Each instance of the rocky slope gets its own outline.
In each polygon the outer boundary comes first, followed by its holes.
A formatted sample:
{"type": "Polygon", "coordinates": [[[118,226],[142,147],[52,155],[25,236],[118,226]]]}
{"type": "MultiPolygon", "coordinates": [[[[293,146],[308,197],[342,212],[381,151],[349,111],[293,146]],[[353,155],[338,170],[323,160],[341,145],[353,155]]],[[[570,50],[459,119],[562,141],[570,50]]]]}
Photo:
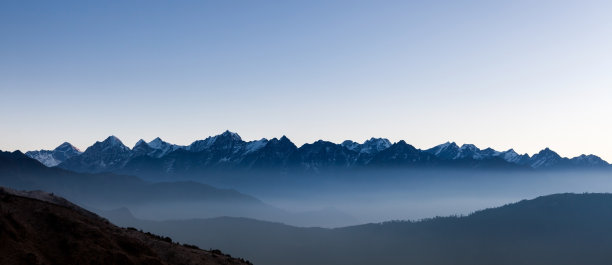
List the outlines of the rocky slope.
{"type": "Polygon", "coordinates": [[[73,204],[62,198],[43,192],[22,192],[0,187],[0,256],[0,264],[110,264],[234,264],[251,264],[247,261],[233,258],[218,251],[205,251],[193,246],[176,244],[169,238],[130,229],[119,228],[106,220],[73,204]]]}

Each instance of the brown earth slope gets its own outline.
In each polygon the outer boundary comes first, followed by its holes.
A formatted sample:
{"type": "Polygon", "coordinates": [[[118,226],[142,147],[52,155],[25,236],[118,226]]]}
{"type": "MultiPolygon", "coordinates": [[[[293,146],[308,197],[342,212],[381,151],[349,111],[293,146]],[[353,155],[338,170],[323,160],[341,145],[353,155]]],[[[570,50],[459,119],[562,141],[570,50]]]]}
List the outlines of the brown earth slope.
{"type": "Polygon", "coordinates": [[[241,259],[232,258],[217,251],[204,251],[191,246],[185,246],[171,242],[170,238],[161,237],[131,229],[119,228],[106,220],[69,202],[62,198],[38,191],[30,192],[17,191],[0,187],[0,264],[84,264],[101,264],[182,264],[186,265],[197,264],[251,264],[241,259]]]}

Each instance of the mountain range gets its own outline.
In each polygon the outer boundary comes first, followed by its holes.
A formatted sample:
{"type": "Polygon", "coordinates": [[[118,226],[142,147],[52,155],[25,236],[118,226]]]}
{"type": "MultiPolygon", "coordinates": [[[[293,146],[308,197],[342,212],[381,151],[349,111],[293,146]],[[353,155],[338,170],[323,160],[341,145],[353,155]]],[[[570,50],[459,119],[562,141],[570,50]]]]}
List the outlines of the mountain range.
{"type": "Polygon", "coordinates": [[[610,164],[595,155],[583,155],[572,158],[566,158],[547,148],[532,156],[525,154],[519,154],[512,149],[505,151],[498,151],[491,148],[481,149],[471,144],[458,145],[451,141],[426,150],[418,149],[402,140],[395,143],[383,138],[372,138],[360,144],[349,140],[338,144],[321,140],[298,147],[286,137],[245,141],[235,132],[226,131],[218,135],[195,141],[186,147],[169,143],[157,138],[149,142],[140,139],[133,148],[126,147],[116,136],[111,136],[100,142],[95,143],[82,152],[66,142],[54,150],[29,151],[25,154],[48,166],[55,166],[73,171],[89,173],[112,172],[137,175],[143,177],[150,175],[165,175],[198,174],[203,172],[237,170],[272,170],[283,172],[295,170],[299,171],[318,172],[333,169],[354,169],[388,167],[411,168],[470,168],[539,170],[554,169],[563,169],[610,168],[610,164]]]}

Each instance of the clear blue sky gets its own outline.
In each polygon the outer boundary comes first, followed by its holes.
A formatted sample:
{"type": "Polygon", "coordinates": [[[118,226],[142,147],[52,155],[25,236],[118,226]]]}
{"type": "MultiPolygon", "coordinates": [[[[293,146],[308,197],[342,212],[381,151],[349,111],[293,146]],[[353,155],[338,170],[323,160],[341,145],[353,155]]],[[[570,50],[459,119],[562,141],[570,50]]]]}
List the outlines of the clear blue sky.
{"type": "Polygon", "coordinates": [[[82,149],[112,134],[131,146],[140,138],[150,140],[158,136],[173,143],[186,144],[227,129],[238,132],[245,140],[286,135],[298,145],[320,139],[338,142],[347,139],[361,141],[373,136],[397,141],[403,139],[419,148],[427,148],[448,140],[504,150],[513,147],[519,152],[531,154],[548,146],[567,157],[591,152],[612,161],[612,1],[185,1],[4,1],[0,2],[0,150],[50,149],[68,140],[82,149]]]}

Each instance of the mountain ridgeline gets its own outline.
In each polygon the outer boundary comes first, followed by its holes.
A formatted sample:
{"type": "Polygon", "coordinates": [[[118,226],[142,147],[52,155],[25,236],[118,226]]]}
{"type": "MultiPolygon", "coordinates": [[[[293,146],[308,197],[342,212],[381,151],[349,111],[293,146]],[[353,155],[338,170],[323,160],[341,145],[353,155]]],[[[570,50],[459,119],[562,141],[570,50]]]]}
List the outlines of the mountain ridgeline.
{"type": "Polygon", "coordinates": [[[382,138],[372,138],[360,144],[349,140],[339,144],[321,140],[298,147],[285,137],[245,142],[237,133],[226,131],[219,135],[196,141],[187,146],[174,145],[157,138],[149,142],[141,140],[131,149],[123,144],[117,137],[111,136],[101,142],[97,142],[81,152],[66,142],[53,151],[43,150],[25,153],[29,156],[48,166],[54,166],[78,172],[92,173],[111,172],[144,176],[155,176],[190,175],[213,171],[252,170],[270,170],[278,172],[322,172],[328,170],[336,170],[372,168],[384,167],[389,168],[419,168],[518,169],[530,170],[611,168],[609,163],[594,155],[583,155],[572,158],[566,158],[547,148],[532,156],[517,153],[512,149],[505,151],[497,151],[490,148],[480,149],[470,144],[459,145],[448,142],[426,150],[418,149],[402,140],[394,143],[382,138]]]}

